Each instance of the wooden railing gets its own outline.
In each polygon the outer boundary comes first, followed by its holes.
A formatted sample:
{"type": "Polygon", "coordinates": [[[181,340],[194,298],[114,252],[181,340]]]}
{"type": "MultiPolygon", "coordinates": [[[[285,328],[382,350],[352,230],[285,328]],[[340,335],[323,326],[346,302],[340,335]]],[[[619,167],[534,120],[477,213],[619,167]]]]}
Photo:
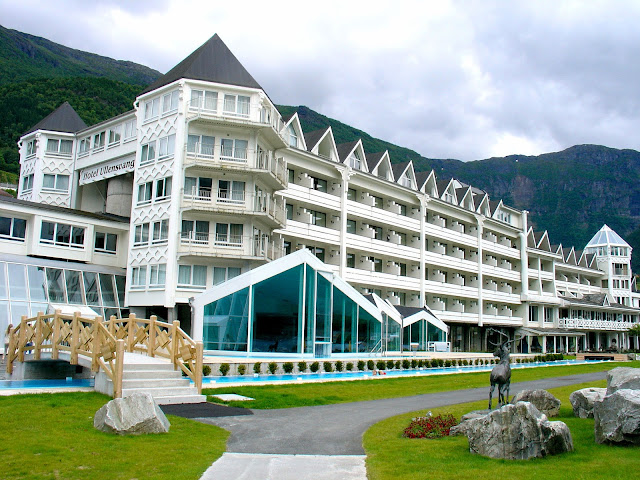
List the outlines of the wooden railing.
{"type": "Polygon", "coordinates": [[[202,387],[202,375],[203,343],[192,340],[179,326],[179,322],[175,320],[172,324],[158,321],[156,316],[152,316],[148,319],[137,318],[133,313],[128,318],[120,319],[113,316],[106,322],[100,316],[93,319],[81,317],[77,311],[74,315],[64,315],[57,311],[53,314],[38,313],[37,317],[29,318],[23,316],[19,325],[10,331],[6,370],[10,375],[13,371],[13,361],[23,362],[26,354],[33,353],[33,360],[40,360],[43,352],[51,353],[51,359],[58,359],[60,352],[68,352],[70,364],[77,364],[79,354],[91,359],[91,369],[95,372],[102,369],[113,383],[114,398],[122,397],[122,382],[125,351],[144,354],[153,357],[162,357],[171,361],[175,370],[179,369],[195,383],[200,394],[202,387]]]}

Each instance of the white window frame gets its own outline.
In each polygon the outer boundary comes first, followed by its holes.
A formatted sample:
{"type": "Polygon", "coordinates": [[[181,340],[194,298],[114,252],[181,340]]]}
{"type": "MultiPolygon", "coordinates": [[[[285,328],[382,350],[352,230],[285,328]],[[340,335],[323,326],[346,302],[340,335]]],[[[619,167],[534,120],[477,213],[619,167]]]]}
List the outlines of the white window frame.
{"type": "Polygon", "coordinates": [[[242,247],[243,243],[244,228],[243,224],[216,222],[215,225],[215,244],[219,246],[242,247]],[[232,227],[237,230],[237,226],[241,226],[240,231],[243,232],[239,235],[235,234],[231,234],[232,227]],[[224,226],[226,228],[226,232],[219,232],[219,225],[220,227],[224,226]]]}
{"type": "Polygon", "coordinates": [[[52,174],[44,173],[43,176],[43,183],[42,190],[44,191],[69,193],[70,178],[70,175],[56,174],[52,174]],[[45,186],[49,177],[53,177],[53,186],[45,186]],[[63,186],[66,182],[66,187],[63,186]]]}
{"type": "Polygon", "coordinates": [[[247,118],[250,116],[251,106],[251,98],[245,95],[229,94],[224,95],[223,111],[225,115],[229,115],[247,118]],[[244,105],[246,105],[246,113],[240,108],[244,105]]]}
{"type": "Polygon", "coordinates": [[[27,225],[26,226],[27,221],[24,219],[13,217],[8,217],[0,216],[0,218],[10,219],[9,234],[7,235],[0,233],[0,238],[13,241],[25,242],[27,225]],[[20,221],[24,222],[24,236],[21,237],[16,235],[15,231],[17,226],[15,226],[16,220],[20,220],[20,221]]]}
{"type": "Polygon", "coordinates": [[[30,174],[23,177],[23,184],[22,193],[27,192],[29,192],[33,190],[34,177],[34,174],[30,174]]]}
{"type": "Polygon", "coordinates": [[[147,266],[142,264],[141,266],[133,267],[131,270],[131,289],[145,289],[147,282],[147,266]]]}
{"type": "Polygon", "coordinates": [[[148,245],[149,241],[149,235],[150,225],[147,221],[146,223],[136,224],[134,227],[134,241],[133,246],[135,247],[144,246],[148,245]]]}
{"type": "Polygon", "coordinates": [[[136,119],[134,119],[127,121],[124,125],[124,141],[128,141],[136,138],[137,136],[137,132],[136,119]]]}
{"type": "Polygon", "coordinates": [[[40,243],[45,244],[65,247],[72,248],[83,249],[86,238],[86,228],[67,224],[59,222],[52,222],[44,220],[41,222],[40,243]],[[42,230],[45,224],[54,225],[53,234],[53,238],[51,239],[42,238],[42,230]],[[59,229],[64,227],[69,229],[69,242],[62,242],[57,240],[58,233],[59,229]],[[74,242],[75,232],[79,230],[82,232],[82,243],[74,242]]]}
{"type": "Polygon", "coordinates": [[[144,120],[145,122],[154,120],[159,116],[160,98],[158,97],[151,100],[145,102],[144,109],[144,120]]]}
{"type": "Polygon", "coordinates": [[[247,162],[248,156],[248,141],[243,139],[225,138],[221,140],[220,147],[220,155],[221,159],[234,161],[235,162],[247,162]],[[242,147],[238,146],[240,142],[245,145],[242,147]]]}
{"type": "Polygon", "coordinates": [[[164,219],[162,220],[153,222],[152,237],[151,241],[152,245],[157,245],[169,243],[168,242],[169,219],[164,219]]]}
{"type": "Polygon", "coordinates": [[[141,148],[140,165],[145,165],[150,164],[154,162],[156,158],[156,141],[154,140],[142,145],[141,144],[141,148]]]}
{"type": "Polygon", "coordinates": [[[178,110],[179,98],[179,90],[175,90],[162,96],[162,114],[165,115],[176,112],[178,110]]]}
{"type": "Polygon", "coordinates": [[[104,149],[106,132],[102,131],[93,135],[93,151],[99,151],[103,149],[104,149]]]}
{"type": "Polygon", "coordinates": [[[221,203],[231,203],[242,204],[245,200],[245,193],[246,183],[243,181],[218,179],[218,188],[217,201],[221,203]],[[223,182],[228,183],[228,188],[223,188],[221,184],[223,182]]]}
{"type": "Polygon", "coordinates": [[[138,192],[137,205],[146,205],[151,203],[153,198],[153,182],[146,182],[142,184],[138,184],[138,192]]]}
{"type": "Polygon", "coordinates": [[[206,288],[207,278],[208,271],[207,266],[201,265],[179,265],[178,267],[177,286],[181,288],[193,288],[202,289],[206,288]],[[194,267],[198,267],[200,269],[205,269],[205,284],[195,284],[194,279],[195,275],[194,275],[196,268],[194,267]],[[187,267],[190,271],[189,272],[189,283],[180,283],[181,271],[184,271],[187,267]]]}
{"type": "Polygon", "coordinates": [[[203,110],[208,112],[217,113],[218,100],[219,96],[217,91],[206,90],[196,89],[192,89],[191,92],[190,107],[199,110],[203,110]]]}
{"type": "Polygon", "coordinates": [[[166,282],[166,263],[161,264],[150,265],[149,286],[151,288],[160,288],[165,286],[166,282]]]}
{"type": "Polygon", "coordinates": [[[36,152],[37,145],[35,139],[32,140],[26,143],[26,157],[29,158],[35,156],[36,152]]]}
{"type": "Polygon", "coordinates": [[[110,147],[115,146],[120,144],[121,139],[122,125],[118,125],[109,129],[109,133],[108,146],[110,147]]]}
{"type": "Polygon", "coordinates": [[[73,140],[67,139],[58,139],[48,138],[46,148],[46,153],[50,155],[71,156],[73,152],[73,140]],[[63,151],[62,147],[63,143],[66,145],[70,145],[69,151],[63,151]],[[55,148],[51,147],[55,144],[55,148]]]}
{"type": "Polygon", "coordinates": [[[160,138],[159,141],[158,156],[158,160],[170,158],[174,156],[175,152],[175,134],[173,134],[168,136],[160,138]]]}
{"type": "Polygon", "coordinates": [[[170,199],[171,195],[172,187],[172,178],[173,177],[169,176],[156,180],[155,185],[155,201],[162,201],[170,199]]]}
{"type": "Polygon", "coordinates": [[[89,154],[91,150],[91,138],[92,137],[89,136],[82,138],[79,143],[78,157],[79,156],[85,156],[89,154]]]}
{"type": "Polygon", "coordinates": [[[187,152],[190,153],[195,154],[195,156],[200,156],[208,158],[212,158],[215,153],[215,137],[211,136],[196,134],[189,134],[188,137],[187,148],[187,152]],[[210,152],[203,152],[203,138],[209,139],[213,142],[207,143],[206,147],[211,149],[210,152]]]}
{"type": "Polygon", "coordinates": [[[96,231],[95,233],[94,246],[94,251],[101,253],[110,254],[117,254],[117,234],[113,233],[96,231]],[[110,243],[110,238],[114,238],[114,248],[112,249],[108,248],[110,243]],[[102,236],[102,247],[97,246],[98,242],[99,236],[102,236]]]}

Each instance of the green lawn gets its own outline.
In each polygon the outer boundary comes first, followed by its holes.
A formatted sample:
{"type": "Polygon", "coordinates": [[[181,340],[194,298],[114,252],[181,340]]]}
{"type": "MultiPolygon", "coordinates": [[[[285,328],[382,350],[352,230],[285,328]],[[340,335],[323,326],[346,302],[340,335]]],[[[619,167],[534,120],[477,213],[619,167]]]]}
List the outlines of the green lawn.
{"type": "Polygon", "coordinates": [[[140,480],[145,479],[181,479],[198,480],[204,471],[224,452],[228,433],[222,429],[174,416],[168,416],[171,425],[169,433],[160,435],[118,436],[97,431],[93,426],[93,417],[96,411],[111,398],[95,393],[62,393],[54,394],[20,395],[0,398],[0,457],[2,461],[0,476],[3,480],[32,479],[140,480]]]}
{"type": "MultiPolygon", "coordinates": [[[[574,418],[568,398],[572,391],[589,386],[607,386],[604,381],[549,390],[562,401],[560,417],[550,419],[564,421],[571,429],[575,452],[526,461],[493,460],[469,453],[467,437],[447,437],[436,440],[402,438],[402,431],[413,417],[423,415],[425,411],[409,413],[387,419],[371,427],[362,438],[367,457],[366,463],[368,480],[420,480],[453,479],[494,480],[498,478],[525,480],[582,480],[638,479],[640,475],[640,447],[632,447],[601,445],[594,443],[594,420],[574,418]]],[[[470,410],[486,408],[485,401],[431,410],[433,414],[452,413],[458,418],[470,410]]]]}
{"type": "MultiPolygon", "coordinates": [[[[235,402],[223,402],[209,396],[210,401],[254,409],[269,409],[321,405],[410,396],[429,393],[488,386],[488,372],[440,375],[413,377],[359,380],[319,383],[311,383],[284,385],[246,386],[227,387],[203,390],[204,394],[235,393],[253,398],[255,401],[235,402]]],[[[640,367],[640,361],[620,363],[602,363],[517,369],[512,370],[512,382],[526,381],[559,376],[610,370],[618,366],[640,367]]]]}

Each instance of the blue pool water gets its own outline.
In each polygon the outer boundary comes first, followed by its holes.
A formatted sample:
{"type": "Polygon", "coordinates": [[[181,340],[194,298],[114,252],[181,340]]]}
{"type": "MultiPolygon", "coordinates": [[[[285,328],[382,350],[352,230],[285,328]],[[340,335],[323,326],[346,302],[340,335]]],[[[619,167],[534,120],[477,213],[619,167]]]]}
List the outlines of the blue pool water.
{"type": "Polygon", "coordinates": [[[44,379],[42,380],[0,380],[0,389],[27,389],[50,388],[77,387],[94,387],[94,379],[68,379],[48,380],[44,379]]]}
{"type": "MultiPolygon", "coordinates": [[[[375,375],[370,371],[361,371],[322,373],[303,373],[274,375],[268,374],[247,374],[243,376],[209,377],[203,377],[203,388],[224,385],[280,382],[293,383],[314,380],[346,380],[420,376],[439,374],[480,372],[490,372],[495,365],[488,365],[484,366],[474,366],[430,368],[399,370],[386,370],[383,375],[375,375]]],[[[542,362],[523,364],[511,364],[511,369],[545,366],[572,365],[582,364],[590,362],[570,360],[551,362],[542,362]]]]}

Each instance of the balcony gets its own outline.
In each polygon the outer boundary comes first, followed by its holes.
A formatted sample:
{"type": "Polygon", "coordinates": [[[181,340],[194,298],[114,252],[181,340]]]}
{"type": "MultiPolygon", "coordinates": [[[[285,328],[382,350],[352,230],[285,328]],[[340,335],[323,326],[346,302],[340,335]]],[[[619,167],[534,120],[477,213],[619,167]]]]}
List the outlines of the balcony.
{"type": "Polygon", "coordinates": [[[285,256],[282,246],[266,237],[260,237],[236,235],[224,235],[206,232],[189,232],[180,232],[179,237],[178,254],[180,258],[187,256],[203,257],[230,258],[270,261],[285,256]]]}
{"type": "Polygon", "coordinates": [[[288,182],[286,162],[280,157],[274,157],[270,152],[248,149],[233,149],[223,148],[218,144],[209,144],[198,142],[185,147],[184,168],[197,168],[201,170],[217,170],[259,173],[267,174],[261,177],[271,188],[277,190],[286,189],[288,182]]]}
{"type": "Polygon", "coordinates": [[[581,318],[561,318],[558,322],[559,328],[591,330],[626,331],[635,324],[629,322],[587,319],[581,318]]]}
{"type": "Polygon", "coordinates": [[[249,215],[262,217],[275,228],[283,228],[286,222],[286,216],[284,200],[280,197],[265,195],[248,194],[244,191],[238,191],[218,189],[193,188],[189,191],[183,191],[182,200],[182,210],[187,211],[196,211],[237,215],[249,215]]]}

